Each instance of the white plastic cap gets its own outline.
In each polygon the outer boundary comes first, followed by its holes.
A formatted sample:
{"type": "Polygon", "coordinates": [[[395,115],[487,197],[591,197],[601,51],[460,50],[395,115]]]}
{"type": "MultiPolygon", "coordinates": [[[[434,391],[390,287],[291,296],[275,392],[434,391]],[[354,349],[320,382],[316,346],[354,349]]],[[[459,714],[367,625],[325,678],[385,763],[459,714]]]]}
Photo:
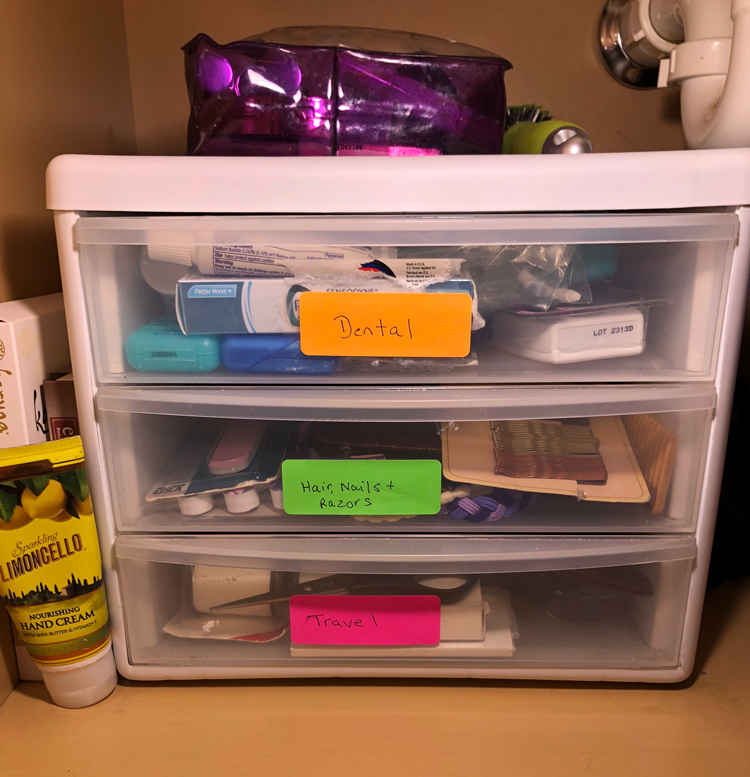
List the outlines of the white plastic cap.
{"type": "Polygon", "coordinates": [[[283,490],[271,488],[271,495],[273,507],[279,510],[284,510],[283,490]]]}
{"type": "Polygon", "coordinates": [[[239,489],[228,491],[223,493],[225,500],[227,511],[231,513],[243,513],[248,512],[258,507],[260,503],[260,499],[257,492],[254,488],[249,488],[245,489],[239,489]]]}
{"type": "Polygon", "coordinates": [[[193,256],[193,248],[189,246],[149,245],[148,245],[147,248],[148,258],[154,260],[189,266],[193,264],[192,258],[193,256]]]}
{"type": "Polygon", "coordinates": [[[111,644],[105,650],[91,658],[74,664],[57,667],[40,667],[45,685],[54,703],[63,708],[80,708],[93,705],[106,698],[113,692],[117,684],[117,671],[111,644]]]}
{"type": "Polygon", "coordinates": [[[149,256],[145,246],[141,253],[140,266],[144,280],[154,289],[163,295],[170,295],[173,309],[177,282],[188,273],[184,266],[164,261],[152,260],[149,256]]]}
{"type": "Polygon", "coordinates": [[[181,497],[177,501],[182,514],[188,516],[195,516],[202,515],[213,509],[213,495],[209,493],[207,494],[198,494],[181,497]]]}

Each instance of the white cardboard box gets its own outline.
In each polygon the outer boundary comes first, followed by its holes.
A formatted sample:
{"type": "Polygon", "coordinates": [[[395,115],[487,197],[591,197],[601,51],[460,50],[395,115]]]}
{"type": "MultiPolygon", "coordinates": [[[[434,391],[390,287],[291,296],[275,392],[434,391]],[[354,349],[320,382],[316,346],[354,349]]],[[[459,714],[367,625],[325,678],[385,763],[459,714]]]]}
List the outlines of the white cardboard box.
{"type": "Polygon", "coordinates": [[[70,362],[63,295],[59,293],[25,300],[0,303],[0,449],[44,442],[47,438],[47,426],[42,397],[42,383],[51,373],[64,369],[70,362]]]}

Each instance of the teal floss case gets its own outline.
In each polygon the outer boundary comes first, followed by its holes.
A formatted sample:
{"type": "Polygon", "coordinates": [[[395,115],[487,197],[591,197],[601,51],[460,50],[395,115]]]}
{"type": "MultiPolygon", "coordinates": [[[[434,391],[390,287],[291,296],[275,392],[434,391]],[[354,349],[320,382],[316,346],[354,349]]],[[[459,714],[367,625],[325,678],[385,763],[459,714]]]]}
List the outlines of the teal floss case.
{"type": "Polygon", "coordinates": [[[170,371],[191,372],[212,372],[220,366],[220,338],[216,336],[196,334],[187,335],[182,332],[176,320],[162,316],[132,333],[126,341],[126,353],[128,362],[133,369],[144,371],[166,372],[170,371]]]}

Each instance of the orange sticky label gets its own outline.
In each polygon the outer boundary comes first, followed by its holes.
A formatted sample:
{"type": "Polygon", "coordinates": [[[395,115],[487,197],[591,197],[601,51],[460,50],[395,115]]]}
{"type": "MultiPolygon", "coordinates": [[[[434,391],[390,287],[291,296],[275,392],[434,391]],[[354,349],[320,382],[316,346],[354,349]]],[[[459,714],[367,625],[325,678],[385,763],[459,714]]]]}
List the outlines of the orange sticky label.
{"type": "Polygon", "coordinates": [[[431,357],[466,357],[470,350],[472,303],[470,295],[463,293],[371,293],[305,292],[300,295],[300,348],[305,355],[338,356],[431,357]]]}

